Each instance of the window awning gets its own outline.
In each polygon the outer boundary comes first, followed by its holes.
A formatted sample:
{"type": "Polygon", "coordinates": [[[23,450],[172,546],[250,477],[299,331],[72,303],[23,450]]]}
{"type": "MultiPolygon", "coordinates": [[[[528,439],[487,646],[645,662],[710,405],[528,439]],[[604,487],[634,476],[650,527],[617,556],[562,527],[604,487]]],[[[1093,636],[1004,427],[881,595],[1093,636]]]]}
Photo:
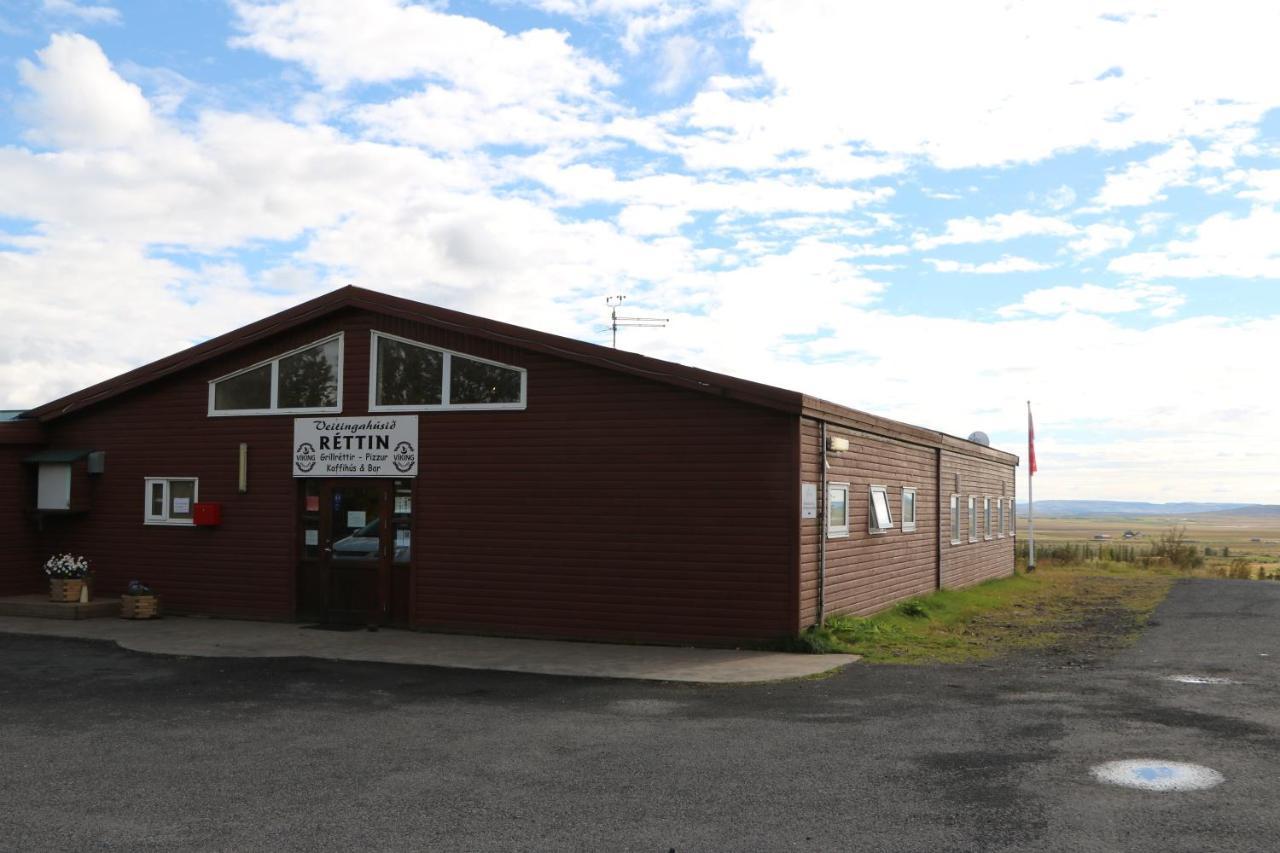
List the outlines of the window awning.
{"type": "Polygon", "coordinates": [[[37,452],[24,458],[23,462],[32,464],[41,463],[67,463],[74,462],[89,455],[93,451],[86,449],[50,449],[37,452]]]}

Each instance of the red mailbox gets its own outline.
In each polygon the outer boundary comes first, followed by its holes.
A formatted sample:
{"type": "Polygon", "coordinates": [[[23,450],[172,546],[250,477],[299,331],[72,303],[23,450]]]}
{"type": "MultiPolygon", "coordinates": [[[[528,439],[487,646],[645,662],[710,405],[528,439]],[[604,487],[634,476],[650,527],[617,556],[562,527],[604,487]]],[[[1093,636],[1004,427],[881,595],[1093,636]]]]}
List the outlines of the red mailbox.
{"type": "Polygon", "coordinates": [[[217,526],[221,524],[222,516],[222,505],[218,502],[195,502],[193,512],[193,518],[195,526],[217,526]]]}

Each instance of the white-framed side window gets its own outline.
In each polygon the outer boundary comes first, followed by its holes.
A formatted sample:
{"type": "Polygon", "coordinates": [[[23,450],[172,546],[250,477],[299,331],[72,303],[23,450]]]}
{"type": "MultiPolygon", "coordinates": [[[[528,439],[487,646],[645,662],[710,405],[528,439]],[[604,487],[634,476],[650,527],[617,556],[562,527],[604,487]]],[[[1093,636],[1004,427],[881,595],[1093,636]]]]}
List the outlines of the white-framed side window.
{"type": "Polygon", "coordinates": [[[849,483],[828,483],[826,513],[828,538],[843,538],[849,536],[849,483]]]}
{"type": "Polygon", "coordinates": [[[527,371],[523,368],[443,349],[383,332],[371,331],[369,412],[382,412],[465,410],[524,410],[527,404],[527,371]]]}
{"type": "Polygon", "coordinates": [[[887,487],[882,485],[871,485],[869,491],[868,531],[873,534],[883,534],[893,529],[894,523],[887,494],[887,487]]]}
{"type": "Polygon", "coordinates": [[[972,495],[968,497],[968,519],[969,523],[968,538],[968,542],[978,542],[978,530],[977,497],[972,495]]]}
{"type": "Polygon", "coordinates": [[[901,520],[903,532],[914,532],[917,528],[917,496],[918,492],[916,487],[902,487],[901,520]]]}
{"type": "Polygon", "coordinates": [[[210,381],[208,395],[208,416],[237,416],[275,414],[337,413],[342,411],[342,384],[344,340],[343,332],[306,345],[210,381]]]}
{"type": "Polygon", "coordinates": [[[951,544],[956,545],[961,544],[962,540],[962,503],[961,496],[953,493],[950,498],[951,534],[951,544]]]}
{"type": "Polygon", "coordinates": [[[147,477],[145,482],[144,524],[194,526],[194,506],[198,498],[198,479],[190,477],[147,477]]]}
{"type": "Polygon", "coordinates": [[[984,540],[992,540],[993,534],[992,499],[988,497],[982,498],[983,512],[983,532],[984,540]]]}
{"type": "Polygon", "coordinates": [[[1009,527],[1008,531],[1010,536],[1016,538],[1016,509],[1015,500],[1011,498],[1012,499],[1008,499],[1008,521],[1009,527]]]}
{"type": "Polygon", "coordinates": [[[996,499],[998,515],[996,530],[996,534],[997,538],[1004,538],[1006,534],[1006,502],[1004,498],[996,499]]]}

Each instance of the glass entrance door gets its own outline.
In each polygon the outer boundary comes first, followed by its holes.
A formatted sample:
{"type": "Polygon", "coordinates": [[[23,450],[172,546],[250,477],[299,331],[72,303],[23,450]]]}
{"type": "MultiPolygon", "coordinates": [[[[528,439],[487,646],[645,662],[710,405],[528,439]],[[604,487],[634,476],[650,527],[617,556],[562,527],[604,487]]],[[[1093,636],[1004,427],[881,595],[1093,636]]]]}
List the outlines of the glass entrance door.
{"type": "Polygon", "coordinates": [[[322,490],[321,500],[320,537],[322,544],[319,555],[324,587],[324,621],[333,623],[383,625],[387,620],[389,599],[390,527],[388,520],[391,508],[388,484],[384,481],[329,481],[322,490]]]}

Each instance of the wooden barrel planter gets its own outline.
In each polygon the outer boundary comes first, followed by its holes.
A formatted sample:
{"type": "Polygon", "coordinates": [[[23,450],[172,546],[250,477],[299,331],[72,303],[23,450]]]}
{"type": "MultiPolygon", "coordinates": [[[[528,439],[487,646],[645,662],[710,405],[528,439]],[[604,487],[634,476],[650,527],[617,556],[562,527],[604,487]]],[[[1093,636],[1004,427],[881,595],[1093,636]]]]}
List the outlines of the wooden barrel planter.
{"type": "Polygon", "coordinates": [[[79,602],[84,584],[84,579],[66,579],[50,578],[50,597],[53,602],[68,603],[79,602]]]}
{"type": "Polygon", "coordinates": [[[157,617],[159,613],[159,598],[154,595],[126,595],[121,595],[121,617],[127,619],[148,619],[157,617]]]}

